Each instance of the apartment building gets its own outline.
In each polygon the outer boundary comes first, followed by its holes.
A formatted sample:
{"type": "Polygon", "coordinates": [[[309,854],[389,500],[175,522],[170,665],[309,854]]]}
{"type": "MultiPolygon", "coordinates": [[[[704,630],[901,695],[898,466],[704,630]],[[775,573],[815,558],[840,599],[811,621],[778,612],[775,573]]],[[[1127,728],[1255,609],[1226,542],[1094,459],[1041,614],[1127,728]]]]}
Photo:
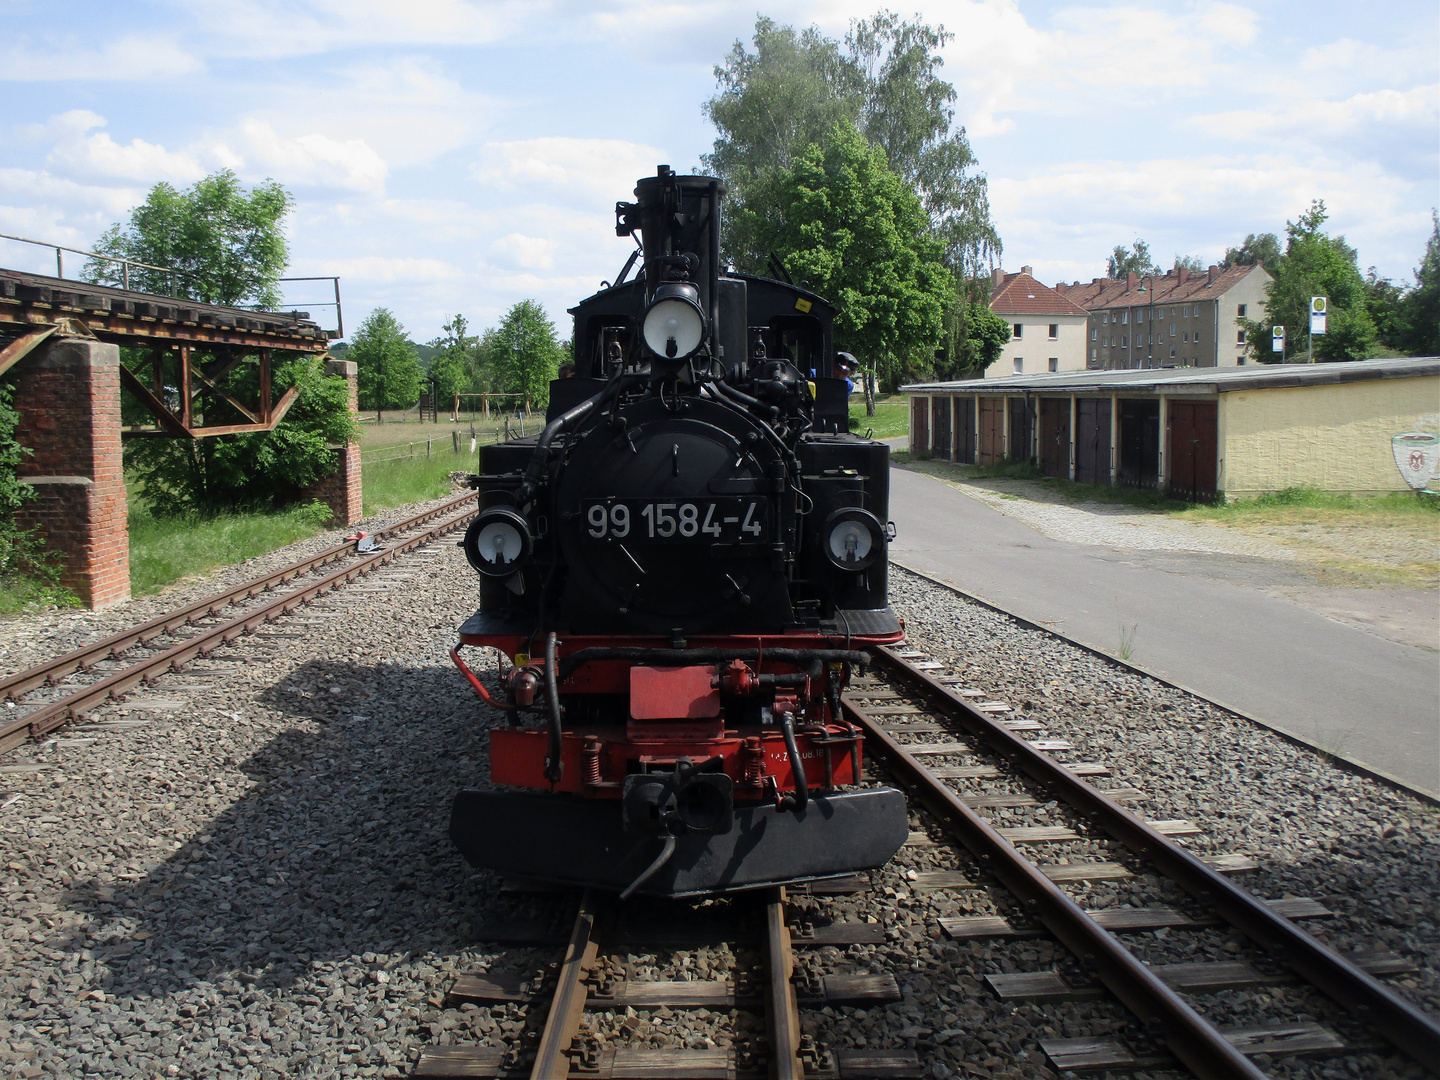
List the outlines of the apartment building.
{"type": "Polygon", "coordinates": [[[1097,278],[1086,284],[1056,285],[1054,292],[1087,311],[1085,368],[1094,369],[1133,369],[1171,367],[1233,367],[1270,358],[1250,356],[1241,319],[1266,322],[1266,286],[1272,279],[1261,265],[1224,267],[1210,266],[1204,273],[1192,273],[1183,268],[1155,276],[1130,274],[1125,279],[1097,278]]]}
{"type": "Polygon", "coordinates": [[[997,268],[992,273],[991,310],[1011,324],[1012,335],[1009,347],[983,374],[988,378],[1086,369],[1086,309],[1033,278],[1032,266],[1024,266],[1019,273],[1007,274],[997,268]]]}

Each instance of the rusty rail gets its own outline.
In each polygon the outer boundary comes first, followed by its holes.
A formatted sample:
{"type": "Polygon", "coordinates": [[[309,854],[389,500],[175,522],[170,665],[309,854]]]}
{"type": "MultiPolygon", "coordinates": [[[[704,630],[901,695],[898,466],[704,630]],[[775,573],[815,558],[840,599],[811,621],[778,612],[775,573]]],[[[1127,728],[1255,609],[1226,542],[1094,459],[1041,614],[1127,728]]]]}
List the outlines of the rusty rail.
{"type": "MultiPolygon", "coordinates": [[[[1343,1008],[1360,1014],[1375,1030],[1427,1068],[1440,1059],[1440,1023],[1221,874],[1013,732],[886,648],[874,651],[882,668],[924,693],[936,711],[957,722],[966,731],[1197,898],[1343,1008]]],[[[1092,959],[1104,983],[1147,1023],[1159,1020],[1165,1040],[1180,1059],[1201,1077],[1263,1076],[1227,1041],[1082,910],[866,714],[845,702],[845,711],[964,843],[1057,937],[1080,956],[1092,959]]]]}
{"type": "MultiPolygon", "coordinates": [[[[420,534],[339,569],[314,582],[200,634],[66,696],[32,710],[0,727],[0,754],[31,738],[37,738],[69,721],[103,700],[115,699],[142,681],[149,682],[166,670],[178,670],[184,664],[230,642],[323,593],[391,561],[395,555],[421,545],[465,523],[472,515],[468,509],[420,534]]],[[[77,671],[86,671],[103,659],[116,659],[125,651],[193,622],[197,617],[216,616],[227,606],[256,596],[355,550],[351,542],[329,548],[311,557],[41,665],[36,666],[0,682],[0,695],[12,700],[41,685],[52,684],[77,671]]],[[[390,536],[432,519],[475,498],[468,492],[393,525],[378,536],[390,536]]]]}

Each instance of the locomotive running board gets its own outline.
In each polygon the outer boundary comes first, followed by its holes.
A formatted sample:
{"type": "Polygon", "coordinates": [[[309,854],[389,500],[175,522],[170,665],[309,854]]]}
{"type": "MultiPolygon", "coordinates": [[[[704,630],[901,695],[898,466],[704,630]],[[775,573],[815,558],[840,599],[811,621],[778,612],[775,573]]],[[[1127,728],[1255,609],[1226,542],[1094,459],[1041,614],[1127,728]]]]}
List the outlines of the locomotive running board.
{"type": "MultiPolygon", "coordinates": [[[[800,815],[768,805],[737,808],[734,827],[727,835],[688,834],[679,838],[674,857],[637,891],[642,895],[679,897],[712,894],[806,881],[881,867],[904,845],[909,833],[905,796],[895,789],[879,788],[814,797],[800,815]]],[[[661,839],[628,834],[623,830],[619,802],[591,800],[564,795],[528,794],[464,789],[456,796],[452,809],[450,836],[470,865],[502,874],[618,892],[633,881],[661,851],[661,839]]]]}

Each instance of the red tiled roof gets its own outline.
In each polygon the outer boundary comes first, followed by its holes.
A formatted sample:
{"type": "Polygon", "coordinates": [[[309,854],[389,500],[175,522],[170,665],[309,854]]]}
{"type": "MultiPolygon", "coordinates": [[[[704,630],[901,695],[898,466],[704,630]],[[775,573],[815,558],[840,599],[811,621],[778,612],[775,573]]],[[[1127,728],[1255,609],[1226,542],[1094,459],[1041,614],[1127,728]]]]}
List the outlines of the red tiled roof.
{"type": "Polygon", "coordinates": [[[1088,311],[1105,308],[1125,308],[1174,303],[1181,304],[1196,300],[1216,299],[1256,271],[1266,273],[1258,264],[1217,268],[1211,273],[1202,272],[1189,274],[1186,280],[1181,281],[1178,272],[1173,270],[1163,275],[1139,277],[1133,285],[1125,279],[1100,278],[1084,284],[1068,286],[1064,295],[1088,311]]]}
{"type": "Polygon", "coordinates": [[[1003,315],[1086,315],[1087,311],[1051,288],[1042,284],[1026,272],[1007,274],[998,287],[993,290],[989,306],[993,312],[1003,315]]]}

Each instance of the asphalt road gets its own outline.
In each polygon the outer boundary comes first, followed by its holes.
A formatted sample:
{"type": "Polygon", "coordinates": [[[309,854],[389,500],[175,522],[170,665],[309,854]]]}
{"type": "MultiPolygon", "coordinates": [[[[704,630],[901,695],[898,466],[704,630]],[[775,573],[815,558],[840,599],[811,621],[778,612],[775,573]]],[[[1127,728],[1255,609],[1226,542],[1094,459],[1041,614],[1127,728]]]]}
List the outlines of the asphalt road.
{"type": "Polygon", "coordinates": [[[1440,798],[1440,656],[1427,650],[1390,641],[1260,590],[1258,582],[1274,580],[1273,562],[1195,553],[1120,550],[1055,540],[933,478],[896,467],[891,474],[891,516],[899,528],[891,558],[1008,611],[1115,656],[1124,638],[1131,646],[1130,662],[1323,750],[1440,798]]]}

